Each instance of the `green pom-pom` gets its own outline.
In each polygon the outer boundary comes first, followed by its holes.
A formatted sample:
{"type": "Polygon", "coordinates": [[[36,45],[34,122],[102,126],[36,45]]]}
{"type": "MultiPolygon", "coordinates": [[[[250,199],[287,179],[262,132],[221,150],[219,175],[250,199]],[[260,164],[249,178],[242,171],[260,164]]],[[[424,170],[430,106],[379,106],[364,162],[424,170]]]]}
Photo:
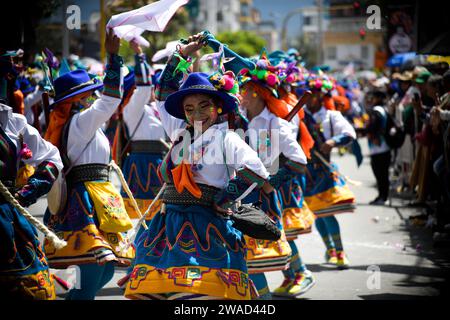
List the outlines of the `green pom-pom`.
{"type": "Polygon", "coordinates": [[[239,86],[237,82],[235,82],[232,88],[229,92],[233,94],[237,94],[239,91],[239,86]]]}
{"type": "Polygon", "coordinates": [[[263,80],[266,78],[267,72],[266,70],[258,70],[257,75],[258,79],[263,80]]]}
{"type": "Polygon", "coordinates": [[[331,82],[327,81],[326,80],[323,84],[323,87],[328,90],[331,90],[332,89],[332,85],[331,82]]]}

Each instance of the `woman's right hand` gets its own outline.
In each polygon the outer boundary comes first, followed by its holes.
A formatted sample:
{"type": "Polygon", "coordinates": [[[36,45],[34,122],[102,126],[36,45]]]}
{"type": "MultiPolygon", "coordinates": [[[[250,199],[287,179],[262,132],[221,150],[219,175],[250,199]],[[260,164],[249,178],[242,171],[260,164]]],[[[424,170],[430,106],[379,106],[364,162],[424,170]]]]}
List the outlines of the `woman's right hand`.
{"type": "Polygon", "coordinates": [[[118,54],[120,46],[120,38],[116,36],[113,29],[108,29],[106,35],[105,42],[105,46],[106,52],[112,55],[113,54],[118,54]]]}
{"type": "Polygon", "coordinates": [[[188,56],[192,55],[206,45],[202,42],[202,32],[197,34],[189,37],[188,40],[189,43],[181,46],[181,51],[183,55],[188,56]]]}

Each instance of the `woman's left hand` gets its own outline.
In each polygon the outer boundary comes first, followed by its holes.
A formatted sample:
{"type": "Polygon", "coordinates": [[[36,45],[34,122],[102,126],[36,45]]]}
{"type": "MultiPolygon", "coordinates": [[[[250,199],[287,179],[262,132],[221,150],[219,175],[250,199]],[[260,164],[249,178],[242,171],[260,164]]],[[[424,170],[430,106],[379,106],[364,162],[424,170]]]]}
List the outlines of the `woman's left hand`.
{"type": "Polygon", "coordinates": [[[320,146],[320,151],[325,154],[330,154],[331,151],[333,147],[335,147],[336,144],[334,140],[330,139],[328,140],[320,146]]]}

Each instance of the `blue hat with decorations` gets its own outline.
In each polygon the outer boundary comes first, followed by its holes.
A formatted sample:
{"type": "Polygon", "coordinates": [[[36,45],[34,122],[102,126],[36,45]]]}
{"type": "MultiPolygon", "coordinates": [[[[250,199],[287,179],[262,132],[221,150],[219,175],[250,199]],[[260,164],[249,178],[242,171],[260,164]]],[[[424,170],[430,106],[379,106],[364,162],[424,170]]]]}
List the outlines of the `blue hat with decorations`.
{"type": "Polygon", "coordinates": [[[197,72],[189,74],[178,91],[168,96],[166,100],[165,105],[167,112],[173,116],[180,119],[186,119],[182,104],[184,98],[189,95],[194,94],[205,94],[219,98],[223,101],[222,114],[231,112],[237,109],[239,104],[239,100],[237,96],[238,92],[238,85],[235,79],[233,72],[229,71],[224,74],[217,72],[211,75],[205,73],[197,72]]]}
{"type": "Polygon", "coordinates": [[[54,109],[55,105],[72,97],[79,95],[88,91],[101,89],[104,85],[101,83],[99,83],[97,79],[91,79],[88,73],[84,70],[78,69],[80,70],[74,70],[66,73],[54,80],[53,87],[54,85],[55,94],[54,103],[49,107],[54,109]]]}

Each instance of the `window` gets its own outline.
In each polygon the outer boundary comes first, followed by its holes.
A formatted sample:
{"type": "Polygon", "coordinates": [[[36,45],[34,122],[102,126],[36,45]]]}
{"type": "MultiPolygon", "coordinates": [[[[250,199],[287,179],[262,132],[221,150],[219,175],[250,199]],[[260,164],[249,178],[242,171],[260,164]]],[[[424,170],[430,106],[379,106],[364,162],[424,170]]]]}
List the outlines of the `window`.
{"type": "Polygon", "coordinates": [[[336,60],[337,56],[337,51],[336,47],[332,46],[328,46],[326,51],[327,53],[327,59],[330,60],[336,60]]]}
{"type": "Polygon", "coordinates": [[[312,17],[310,16],[305,16],[304,18],[304,22],[303,22],[305,26],[310,26],[312,23],[312,17]]]}
{"type": "Polygon", "coordinates": [[[369,49],[367,45],[363,45],[362,47],[361,45],[361,59],[368,59],[369,57],[369,49]]]}
{"type": "Polygon", "coordinates": [[[223,14],[220,10],[218,13],[217,11],[217,20],[218,22],[222,22],[223,20],[223,14]]]}

